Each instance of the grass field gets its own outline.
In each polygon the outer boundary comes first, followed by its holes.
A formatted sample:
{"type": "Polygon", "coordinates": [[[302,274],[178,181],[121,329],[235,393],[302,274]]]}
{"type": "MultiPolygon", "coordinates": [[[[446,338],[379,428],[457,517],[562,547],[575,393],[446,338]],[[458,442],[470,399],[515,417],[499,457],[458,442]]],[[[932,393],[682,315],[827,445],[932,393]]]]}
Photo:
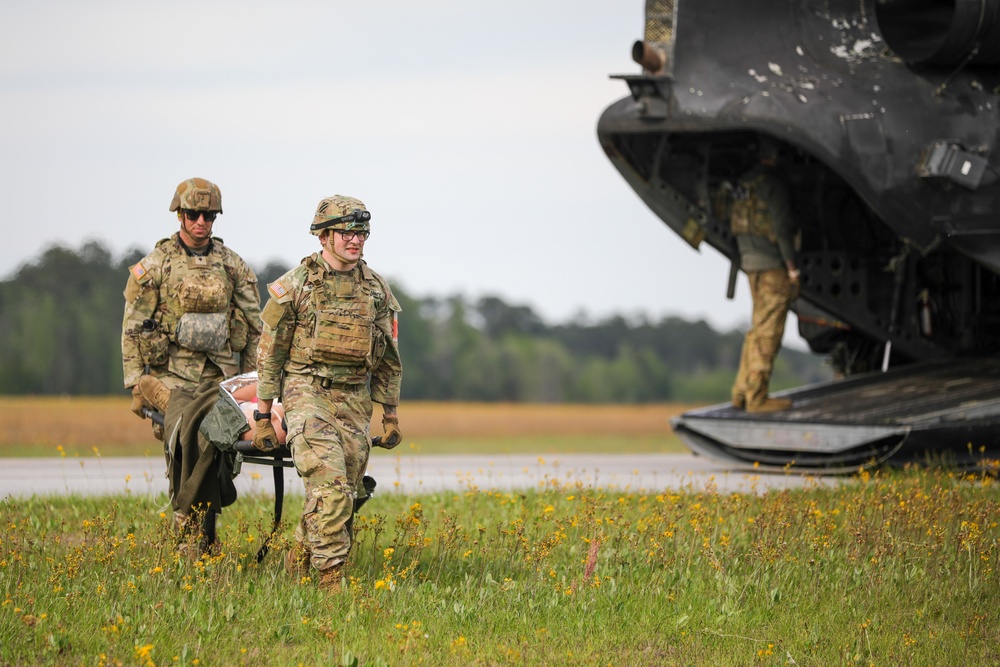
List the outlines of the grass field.
{"type": "MultiPolygon", "coordinates": [[[[557,482],[512,493],[468,486],[459,491],[377,495],[357,517],[346,592],[328,597],[309,576],[296,581],[280,565],[294,530],[286,521],[262,563],[253,558],[269,529],[272,497],[248,493],[221,514],[218,552],[200,557],[179,551],[165,495],[4,498],[0,542],[0,665],[195,666],[234,665],[342,665],[346,667],[506,665],[739,665],[1000,665],[1000,486],[993,475],[913,467],[861,473],[840,485],[746,494],[717,492],[712,484],[673,490],[605,488],[557,482]]],[[[406,447],[412,452],[483,451],[680,451],[666,421],[690,406],[554,406],[412,403],[400,409],[406,447]]],[[[147,423],[130,414],[127,399],[33,399],[6,399],[0,407],[0,455],[161,455],[147,423]]],[[[303,495],[287,495],[285,514],[292,522],[302,513],[303,495]]]]}
{"type": "MultiPolygon", "coordinates": [[[[412,497],[390,494],[377,497],[358,514],[346,592],[327,597],[309,576],[299,581],[285,573],[280,562],[292,530],[286,525],[272,552],[259,564],[252,558],[268,529],[269,498],[244,497],[221,515],[219,553],[196,558],[179,554],[160,500],[139,496],[9,499],[3,502],[4,531],[0,543],[0,665],[106,666],[343,665],[348,667],[506,665],[723,666],[845,665],[994,666],[1000,663],[1000,527],[1000,486],[990,476],[974,477],[942,470],[910,470],[860,475],[843,485],[744,495],[701,489],[633,492],[569,485],[507,493],[474,488],[412,497]]],[[[291,497],[287,516],[301,513],[302,497],[291,497]]]]}
{"type": "MultiPolygon", "coordinates": [[[[635,405],[565,405],[404,402],[399,411],[405,446],[410,452],[426,453],[591,452],[612,451],[639,452],[686,451],[669,426],[668,419],[696,406],[673,404],[635,405]]],[[[130,412],[128,398],[5,397],[0,406],[0,457],[23,456],[92,456],[96,453],[106,456],[159,455],[163,446],[152,437],[149,421],[141,420],[130,412]]],[[[381,411],[376,406],[372,433],[380,433],[381,411]]]]}

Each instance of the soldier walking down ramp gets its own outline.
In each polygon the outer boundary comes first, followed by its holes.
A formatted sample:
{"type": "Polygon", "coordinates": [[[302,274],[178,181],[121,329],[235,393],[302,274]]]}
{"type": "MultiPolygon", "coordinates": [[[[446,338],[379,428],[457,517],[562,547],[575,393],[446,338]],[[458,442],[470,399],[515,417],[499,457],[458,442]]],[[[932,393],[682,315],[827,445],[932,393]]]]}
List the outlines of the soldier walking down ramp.
{"type": "Polygon", "coordinates": [[[768,139],[762,137],[760,145],[760,163],[740,178],[731,212],[731,225],[739,248],[741,266],[748,276],[753,305],[751,326],[744,339],[739,368],[732,390],[733,407],[751,412],[771,412],[791,408],[790,399],[768,397],[769,385],[775,359],[781,345],[787,314],[799,290],[799,273],[794,261],[794,244],[795,228],[788,191],[774,169],[778,156],[777,146],[768,139]]]}
{"type": "Polygon", "coordinates": [[[286,555],[285,566],[291,574],[305,574],[310,565],[320,572],[319,585],[330,592],[339,592],[352,541],[351,521],[371,450],[370,425],[374,401],[383,404],[384,447],[392,448],[402,440],[397,415],[402,369],[396,338],[398,305],[387,282],[368,267],[362,258],[364,245],[370,233],[370,213],[359,199],[337,195],[320,201],[309,231],[320,238],[321,250],[268,286],[270,299],[262,312],[263,330],[258,351],[258,410],[254,445],[265,450],[276,440],[269,412],[279,394],[285,409],[288,441],[295,465],[305,484],[306,500],[302,518],[296,530],[296,547],[286,555]]]}

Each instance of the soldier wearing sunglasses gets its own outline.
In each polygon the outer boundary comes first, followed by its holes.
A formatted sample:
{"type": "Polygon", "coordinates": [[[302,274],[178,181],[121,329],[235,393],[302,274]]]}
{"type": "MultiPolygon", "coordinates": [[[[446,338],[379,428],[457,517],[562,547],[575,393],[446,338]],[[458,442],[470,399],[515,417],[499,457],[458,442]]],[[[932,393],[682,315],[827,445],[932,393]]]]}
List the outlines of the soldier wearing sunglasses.
{"type": "MultiPolygon", "coordinates": [[[[169,210],[176,213],[181,228],[170,237],[159,241],[152,252],[131,267],[124,293],[125,303],[122,338],[124,386],[133,390],[133,411],[142,416],[142,408],[150,404],[149,397],[177,387],[193,389],[206,380],[219,381],[256,368],[256,347],[261,332],[259,295],[256,275],[243,259],[213,235],[213,225],[222,210],[221,193],[217,185],[201,178],[191,178],[177,185],[169,210]]],[[[154,435],[162,440],[162,429],[154,425],[154,435]]]]}
{"type": "Polygon", "coordinates": [[[314,567],[319,573],[319,587],[330,592],[339,592],[352,541],[351,528],[355,501],[368,496],[362,484],[372,443],[369,433],[374,401],[382,405],[383,447],[393,448],[402,440],[397,415],[402,369],[397,343],[397,314],[400,309],[386,280],[369,268],[361,256],[370,232],[370,211],[356,198],[337,195],[320,201],[309,230],[318,237],[322,250],[304,259],[301,264],[267,286],[270,298],[262,312],[263,330],[258,351],[258,407],[254,445],[265,451],[277,442],[270,415],[272,401],[280,398],[284,406],[289,448],[306,490],[305,508],[296,532],[296,546],[286,553],[285,566],[290,573],[301,577],[314,567]]]}

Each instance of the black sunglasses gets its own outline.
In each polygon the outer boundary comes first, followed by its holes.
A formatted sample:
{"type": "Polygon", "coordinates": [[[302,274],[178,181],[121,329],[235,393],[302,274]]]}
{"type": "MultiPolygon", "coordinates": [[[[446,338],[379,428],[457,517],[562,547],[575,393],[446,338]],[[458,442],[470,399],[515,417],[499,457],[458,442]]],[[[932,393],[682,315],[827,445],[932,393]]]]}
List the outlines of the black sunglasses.
{"type": "Polygon", "coordinates": [[[199,211],[187,209],[183,209],[183,214],[187,220],[193,222],[198,220],[199,216],[204,217],[205,222],[211,223],[215,221],[218,215],[218,212],[212,211],[199,211]]]}

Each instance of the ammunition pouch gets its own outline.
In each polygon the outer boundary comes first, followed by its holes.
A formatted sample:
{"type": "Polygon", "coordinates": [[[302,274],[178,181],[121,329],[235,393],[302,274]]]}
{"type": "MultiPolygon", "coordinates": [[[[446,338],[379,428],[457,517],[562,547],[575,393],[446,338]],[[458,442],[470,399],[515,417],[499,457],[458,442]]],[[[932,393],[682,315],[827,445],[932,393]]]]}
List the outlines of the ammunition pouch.
{"type": "Polygon", "coordinates": [[[168,359],[168,355],[169,337],[162,331],[158,329],[150,331],[140,331],[137,337],[139,352],[143,363],[151,367],[161,366],[167,363],[168,359]]]}
{"type": "Polygon", "coordinates": [[[367,359],[367,368],[370,370],[378,366],[387,349],[386,334],[376,326],[373,328],[373,339],[371,349],[371,353],[367,359]]]}
{"type": "Polygon", "coordinates": [[[220,276],[209,273],[200,273],[186,276],[179,285],[177,295],[182,312],[187,313],[216,313],[226,308],[230,299],[228,287],[225,281],[220,276]]]}
{"type": "Polygon", "coordinates": [[[326,312],[317,314],[316,335],[312,342],[313,357],[319,362],[337,365],[357,365],[364,362],[371,348],[372,338],[372,325],[370,321],[349,315],[343,315],[326,312]]]}
{"type": "Polygon", "coordinates": [[[225,350],[229,337],[229,318],[226,312],[205,313],[195,312],[186,312],[180,319],[177,325],[175,335],[177,344],[186,349],[199,352],[220,352],[225,350]]]}

